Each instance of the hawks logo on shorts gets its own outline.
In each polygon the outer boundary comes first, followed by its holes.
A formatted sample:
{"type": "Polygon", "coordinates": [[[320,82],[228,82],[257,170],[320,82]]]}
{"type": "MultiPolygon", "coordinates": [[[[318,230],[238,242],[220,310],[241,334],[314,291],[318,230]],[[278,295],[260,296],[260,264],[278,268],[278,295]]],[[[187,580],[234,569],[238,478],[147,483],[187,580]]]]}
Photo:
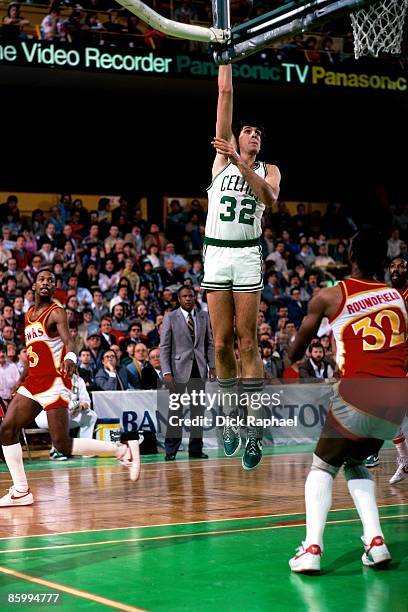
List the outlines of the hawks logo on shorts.
{"type": "Polygon", "coordinates": [[[64,344],[59,336],[53,337],[49,336],[47,330],[47,321],[51,313],[56,309],[61,307],[58,303],[54,302],[35,319],[31,318],[35,307],[30,308],[26,314],[25,323],[25,336],[27,351],[28,375],[17,392],[40,403],[46,409],[68,406],[69,398],[70,381],[61,377],[61,368],[66,351],[64,344]]]}

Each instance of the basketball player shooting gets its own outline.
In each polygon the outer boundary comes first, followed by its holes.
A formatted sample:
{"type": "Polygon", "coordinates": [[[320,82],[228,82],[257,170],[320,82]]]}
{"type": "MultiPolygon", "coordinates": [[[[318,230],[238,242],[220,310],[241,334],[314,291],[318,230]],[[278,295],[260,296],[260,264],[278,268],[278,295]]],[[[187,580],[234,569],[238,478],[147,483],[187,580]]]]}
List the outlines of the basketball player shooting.
{"type": "MultiPolygon", "coordinates": [[[[239,451],[241,443],[239,428],[233,424],[238,412],[237,398],[238,394],[237,364],[234,351],[234,320],[242,371],[242,390],[247,396],[248,415],[260,417],[259,410],[254,410],[251,405],[251,398],[261,393],[263,384],[263,365],[259,355],[257,339],[257,318],[263,281],[260,243],[262,214],[266,206],[272,206],[279,196],[280,174],[278,167],[257,160],[262,143],[263,129],[254,120],[242,121],[237,140],[232,131],[233,99],[232,72],[231,65],[219,66],[216,135],[212,142],[216,152],[212,170],[212,183],[208,190],[208,212],[204,243],[204,276],[202,287],[206,289],[209,311],[214,337],[216,368],[224,414],[231,419],[223,429],[224,452],[228,456],[233,456],[239,451]]],[[[262,458],[262,428],[249,427],[245,450],[242,462],[244,469],[254,469],[262,458]]]]}
{"type": "MultiPolygon", "coordinates": [[[[72,338],[70,334],[65,311],[59,303],[53,301],[52,297],[56,287],[54,274],[47,270],[38,273],[33,289],[35,296],[35,304],[26,312],[25,327],[25,339],[27,348],[28,364],[27,371],[23,373],[18,389],[9,406],[0,430],[0,436],[4,456],[12,478],[13,484],[8,493],[0,499],[0,507],[30,505],[34,500],[28,485],[23,463],[22,450],[19,440],[21,428],[25,427],[44,409],[47,415],[49,430],[53,445],[63,455],[94,455],[105,453],[115,457],[124,465],[129,468],[131,480],[137,480],[140,470],[139,439],[129,440],[117,447],[114,443],[82,438],[74,439],[69,438],[69,426],[68,405],[70,397],[71,378],[76,369],[77,358],[72,338]]],[[[134,439],[138,436],[128,435],[134,439]]]]}
{"type": "Polygon", "coordinates": [[[401,293],[376,280],[376,271],[382,268],[386,255],[386,244],[376,232],[366,230],[355,235],[351,241],[350,258],[352,265],[352,276],[333,287],[323,289],[310,301],[308,313],[304,319],[290,351],[290,360],[294,362],[303,357],[305,350],[316,333],[324,316],[329,317],[337,347],[337,360],[341,374],[340,383],[335,386],[328,415],[317,445],[305,487],[306,517],[306,538],[289,564],[292,571],[300,573],[316,573],[320,571],[320,563],[323,550],[323,536],[328,512],[331,508],[333,481],[342,466],[349,490],[363,526],[363,566],[378,567],[388,564],[391,559],[381,528],[375,494],[375,484],[363,462],[369,455],[378,453],[385,439],[393,439],[405,415],[407,391],[406,361],[407,310],[401,293]]]}

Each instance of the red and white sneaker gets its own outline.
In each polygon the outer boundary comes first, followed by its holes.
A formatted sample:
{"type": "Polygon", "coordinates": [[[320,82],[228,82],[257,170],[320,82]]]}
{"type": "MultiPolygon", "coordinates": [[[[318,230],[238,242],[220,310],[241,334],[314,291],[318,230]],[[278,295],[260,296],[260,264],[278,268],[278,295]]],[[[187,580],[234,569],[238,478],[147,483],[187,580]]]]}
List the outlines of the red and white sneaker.
{"type": "Polygon", "coordinates": [[[143,436],[140,435],[139,440],[129,440],[124,444],[128,447],[123,457],[119,459],[120,463],[129,469],[130,481],[136,481],[139,479],[141,467],[140,454],[140,445],[143,440],[143,436]]]}
{"type": "Polygon", "coordinates": [[[371,541],[370,545],[365,544],[363,537],[361,538],[364,544],[365,552],[362,557],[362,561],[364,566],[371,567],[383,567],[389,564],[391,560],[391,556],[382,536],[376,536],[371,541]]]}
{"type": "Polygon", "coordinates": [[[408,477],[408,457],[398,457],[397,464],[398,466],[396,471],[389,481],[390,484],[395,484],[399,482],[408,477]]]}
{"type": "Polygon", "coordinates": [[[320,572],[320,564],[322,553],[321,547],[316,544],[311,545],[305,549],[303,541],[302,545],[297,550],[296,555],[288,562],[292,572],[299,573],[313,574],[320,572]]]}
{"type": "Polygon", "coordinates": [[[34,500],[33,496],[29,488],[26,492],[18,492],[13,485],[9,490],[7,494],[0,498],[0,507],[17,506],[24,506],[33,504],[34,500]]]}

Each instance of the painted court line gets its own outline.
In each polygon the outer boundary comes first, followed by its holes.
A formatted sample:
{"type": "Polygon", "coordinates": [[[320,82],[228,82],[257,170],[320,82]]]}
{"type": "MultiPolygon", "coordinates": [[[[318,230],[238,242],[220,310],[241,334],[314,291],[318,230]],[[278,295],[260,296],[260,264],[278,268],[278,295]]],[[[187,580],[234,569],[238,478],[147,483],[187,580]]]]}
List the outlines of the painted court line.
{"type": "MultiPolygon", "coordinates": [[[[180,526],[202,524],[208,524],[220,522],[247,520],[252,520],[268,518],[277,518],[291,516],[304,516],[304,513],[298,512],[292,513],[273,514],[263,515],[240,516],[224,518],[212,519],[197,521],[191,521],[171,523],[150,524],[122,527],[117,527],[97,529],[79,530],[71,531],[35,534],[15,536],[0,537],[0,541],[9,540],[34,538],[39,537],[45,537],[49,538],[59,536],[77,534],[94,533],[135,529],[144,529],[166,527],[180,526]]],[[[378,505],[378,508],[396,508],[408,505],[408,503],[401,503],[399,504],[390,504],[378,505]]],[[[341,508],[329,510],[329,514],[337,512],[352,511],[356,511],[355,507],[349,508],[341,508]]]]}
{"type": "Polygon", "coordinates": [[[2,573],[19,579],[65,593],[77,597],[112,608],[128,612],[144,612],[142,609],[128,605],[75,588],[51,581],[40,578],[5,567],[0,566],[0,573],[2,573]]]}
{"type": "MultiPolygon", "coordinates": [[[[291,528],[304,526],[306,522],[302,521],[298,523],[287,525],[279,525],[259,527],[254,527],[238,529],[202,532],[185,534],[173,534],[161,536],[155,536],[140,538],[133,538],[118,540],[110,540],[99,542],[71,544],[38,547],[2,550],[0,554],[16,553],[66,549],[77,548],[87,548],[95,546],[102,546],[115,544],[132,543],[166,540],[221,535],[239,533],[244,533],[256,531],[262,531],[291,528]]],[[[361,522],[359,518],[343,519],[331,521],[327,521],[327,525],[357,522],[361,522]]],[[[388,519],[396,519],[408,517],[408,514],[402,514],[398,515],[391,515],[383,518],[383,520],[388,519]]]]}

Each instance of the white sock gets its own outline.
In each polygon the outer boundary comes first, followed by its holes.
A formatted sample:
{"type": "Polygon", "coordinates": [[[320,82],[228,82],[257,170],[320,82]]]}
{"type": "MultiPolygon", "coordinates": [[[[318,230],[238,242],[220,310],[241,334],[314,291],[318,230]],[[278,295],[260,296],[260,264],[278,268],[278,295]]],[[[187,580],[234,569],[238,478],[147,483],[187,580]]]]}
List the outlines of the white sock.
{"type": "Polygon", "coordinates": [[[327,514],[331,507],[332,501],[333,478],[328,472],[318,469],[314,469],[309,472],[305,485],[306,521],[306,528],[305,549],[314,544],[318,544],[323,551],[323,535],[327,518],[327,514]]]}
{"type": "Polygon", "coordinates": [[[92,455],[105,454],[119,458],[123,457],[128,447],[124,444],[118,445],[109,442],[86,438],[74,438],[72,446],[72,455],[92,455]]]}
{"type": "Polygon", "coordinates": [[[375,493],[375,481],[368,479],[352,479],[348,481],[348,485],[349,491],[352,497],[360,518],[363,525],[364,537],[365,544],[370,544],[373,538],[377,536],[384,536],[380,524],[379,515],[375,493]]]}
{"type": "Polygon", "coordinates": [[[408,446],[407,442],[404,437],[404,440],[395,444],[399,457],[404,458],[408,458],[408,446]]]}
{"type": "Polygon", "coordinates": [[[2,446],[3,454],[12,478],[13,484],[17,491],[24,492],[28,490],[28,485],[23,462],[22,448],[20,442],[15,444],[6,446],[2,446]]]}

